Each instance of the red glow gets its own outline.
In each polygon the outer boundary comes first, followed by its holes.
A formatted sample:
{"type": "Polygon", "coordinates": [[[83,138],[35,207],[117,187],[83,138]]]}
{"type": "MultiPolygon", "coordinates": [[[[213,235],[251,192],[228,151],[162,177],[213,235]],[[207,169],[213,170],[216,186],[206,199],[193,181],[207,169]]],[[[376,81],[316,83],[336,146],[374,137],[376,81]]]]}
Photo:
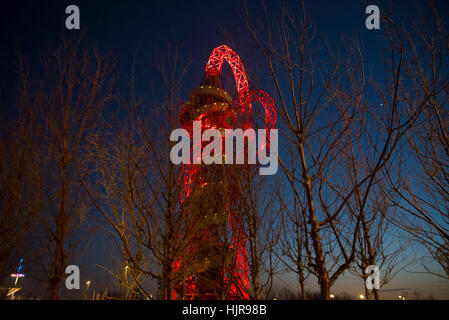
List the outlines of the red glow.
{"type": "MultiPolygon", "coordinates": [[[[220,79],[224,59],[230,65],[235,79],[238,97],[232,101],[231,108],[223,111],[216,112],[214,117],[200,109],[194,110],[192,104],[188,104],[181,110],[181,114],[188,114],[187,120],[181,121],[186,129],[190,132],[192,121],[197,120],[202,122],[202,128],[232,128],[233,118],[244,114],[249,115],[252,110],[251,102],[257,101],[265,108],[265,130],[274,129],[277,122],[273,99],[266,93],[260,90],[249,90],[246,72],[238,55],[225,44],[214,49],[210,56],[205,69],[205,79],[220,79]]],[[[246,246],[246,235],[244,231],[244,227],[238,212],[231,212],[229,226],[232,233],[232,242],[231,249],[235,251],[236,260],[231,272],[233,279],[224,279],[231,284],[227,299],[249,299],[248,261],[246,246]]],[[[180,189],[180,202],[186,201],[195,188],[209,186],[208,182],[198,175],[201,165],[190,164],[183,166],[179,183],[180,189]]],[[[196,292],[199,290],[195,280],[191,275],[186,277],[184,293],[188,299],[205,298],[204,292],[196,292]]],[[[253,126],[252,121],[247,117],[242,117],[244,123],[240,123],[244,130],[253,126]]],[[[208,230],[198,233],[194,238],[198,240],[208,239],[208,230]]],[[[182,264],[182,259],[178,259],[173,265],[173,272],[179,271],[182,264]]],[[[207,90],[221,91],[213,86],[203,86],[207,90]]],[[[179,286],[175,291],[174,299],[176,299],[176,293],[181,294],[179,286]]],[[[226,212],[230,212],[231,205],[227,204],[226,212]]],[[[211,103],[216,107],[219,103],[211,103]]],[[[195,247],[193,242],[191,248],[195,247]]]]}
{"type": "Polygon", "coordinates": [[[239,56],[231,49],[225,45],[221,45],[213,50],[210,56],[207,64],[205,70],[206,75],[213,75],[217,74],[221,75],[223,61],[226,60],[230,66],[234,75],[237,90],[239,97],[243,95],[249,91],[248,82],[244,68],[239,56]]]}

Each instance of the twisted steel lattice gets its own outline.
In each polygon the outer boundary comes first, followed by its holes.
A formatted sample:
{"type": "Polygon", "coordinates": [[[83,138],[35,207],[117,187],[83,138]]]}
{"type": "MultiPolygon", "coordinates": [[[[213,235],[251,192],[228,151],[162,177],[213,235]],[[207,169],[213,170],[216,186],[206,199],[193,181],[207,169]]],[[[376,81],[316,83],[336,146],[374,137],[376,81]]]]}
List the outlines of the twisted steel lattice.
{"type": "MultiPolygon", "coordinates": [[[[265,126],[267,131],[276,127],[277,117],[274,106],[274,102],[270,95],[262,90],[249,90],[248,82],[245,70],[240,58],[232,49],[225,45],[221,45],[213,50],[206,65],[205,70],[206,76],[220,76],[222,71],[222,67],[224,60],[230,65],[233,73],[237,89],[238,97],[233,102],[233,106],[238,113],[249,112],[252,110],[251,103],[256,101],[261,103],[265,111],[265,126]]],[[[192,190],[193,183],[196,182],[197,165],[183,165],[182,187],[180,195],[181,201],[187,198],[192,190]]]]}
{"type": "MultiPolygon", "coordinates": [[[[222,66],[225,60],[231,67],[234,77],[238,95],[232,102],[231,108],[237,116],[245,114],[251,114],[252,110],[252,102],[258,102],[264,107],[265,113],[265,127],[267,131],[271,129],[275,128],[277,119],[273,99],[265,92],[261,90],[249,90],[248,81],[244,67],[239,56],[231,49],[225,45],[221,45],[213,50],[205,67],[205,78],[212,77],[221,78],[222,66]]],[[[249,289],[247,260],[246,239],[242,227],[242,222],[238,215],[231,214],[230,227],[233,231],[232,248],[236,253],[236,260],[234,276],[238,281],[232,284],[230,290],[230,295],[239,297],[243,299],[249,299],[248,289],[249,289]]],[[[182,174],[179,181],[180,189],[180,198],[181,202],[185,201],[192,192],[194,187],[203,184],[198,174],[201,165],[195,164],[184,164],[182,170],[182,174]]],[[[176,272],[181,266],[181,261],[176,261],[173,268],[176,272]]],[[[195,116],[197,119],[189,119],[192,121],[202,119],[203,114],[195,116]]],[[[252,126],[252,123],[244,123],[245,129],[252,126]]],[[[193,283],[191,290],[195,290],[193,283]]],[[[268,139],[268,149],[270,143],[268,139]]]]}

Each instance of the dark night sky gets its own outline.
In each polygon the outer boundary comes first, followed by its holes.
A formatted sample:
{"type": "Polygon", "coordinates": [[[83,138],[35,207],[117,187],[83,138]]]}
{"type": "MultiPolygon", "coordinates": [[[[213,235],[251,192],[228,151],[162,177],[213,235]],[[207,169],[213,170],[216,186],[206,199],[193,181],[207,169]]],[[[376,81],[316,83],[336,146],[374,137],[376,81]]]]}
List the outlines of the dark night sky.
{"type": "MultiPolygon", "coordinates": [[[[211,49],[226,41],[221,30],[226,30],[238,46],[246,43],[245,27],[241,22],[238,11],[241,6],[241,1],[163,1],[130,1],[17,1],[1,9],[1,29],[2,47],[0,67],[3,72],[2,86],[11,85],[9,77],[5,77],[5,73],[13,63],[18,47],[29,56],[29,60],[38,59],[40,53],[45,49],[45,45],[54,45],[60,37],[66,16],[65,9],[68,4],[78,4],[81,14],[81,30],[87,30],[87,43],[95,44],[104,50],[111,50],[118,59],[120,68],[124,72],[129,72],[132,58],[138,45],[142,43],[139,58],[148,59],[154,51],[154,45],[162,48],[165,41],[175,38],[178,43],[183,46],[185,54],[193,58],[188,80],[199,82],[202,76],[203,69],[211,49]]],[[[363,3],[356,1],[311,1],[307,3],[319,32],[334,40],[339,38],[342,34],[350,35],[354,32],[359,32],[367,45],[368,59],[373,61],[373,70],[378,69],[376,65],[379,57],[375,43],[379,33],[367,31],[364,25],[365,16],[363,3]]],[[[248,1],[255,18],[261,12],[257,1],[248,1]]],[[[269,11],[277,9],[278,4],[274,1],[267,1],[269,11]]],[[[246,57],[240,53],[244,62],[246,57]]]]}
{"type": "MultiPolygon", "coordinates": [[[[143,67],[147,67],[156,46],[163,50],[165,42],[174,39],[184,48],[184,55],[192,57],[192,64],[185,80],[186,86],[184,93],[186,98],[189,89],[199,83],[203,74],[204,66],[212,49],[226,41],[221,30],[226,30],[238,46],[243,46],[247,41],[245,30],[238,13],[242,1],[176,1],[168,0],[146,1],[129,0],[111,1],[87,0],[65,1],[18,1],[3,2],[0,11],[1,52],[0,57],[0,99],[7,101],[13,97],[13,88],[16,82],[12,68],[18,47],[22,50],[33,64],[45,50],[46,45],[56,45],[63,29],[66,16],[65,7],[71,4],[79,5],[81,15],[81,29],[87,31],[86,44],[90,45],[97,44],[101,50],[111,50],[116,57],[121,72],[129,74],[134,53],[141,42],[138,64],[143,67]]],[[[363,40],[366,56],[367,66],[374,75],[383,68],[382,53],[379,46],[382,30],[370,31],[365,28],[365,7],[370,4],[378,4],[381,10],[387,9],[392,12],[397,19],[414,19],[416,12],[412,1],[373,1],[369,3],[362,1],[349,0],[331,1],[306,1],[319,34],[324,34],[333,42],[337,42],[341,35],[350,36],[355,33],[363,40]]],[[[82,265],[102,262],[109,259],[105,249],[110,245],[107,239],[100,237],[87,251],[82,260],[82,265]]],[[[249,5],[254,13],[254,19],[260,12],[259,1],[249,1],[249,5]]],[[[159,81],[156,72],[149,70],[147,77],[148,84],[159,81]]],[[[10,111],[8,104],[2,103],[0,116],[6,117],[10,111]]],[[[278,9],[278,1],[267,1],[269,11],[278,9]]],[[[447,1],[438,1],[438,5],[441,10],[449,10],[447,1]]],[[[238,52],[244,64],[248,59],[243,52],[238,52]]],[[[90,267],[89,276],[95,276],[95,267],[90,267]]],[[[342,288],[351,287],[353,282],[347,285],[342,288]]],[[[99,280],[104,276],[97,276],[99,280]]]]}
{"type": "MultiPolygon", "coordinates": [[[[173,1],[169,0],[145,1],[90,1],[82,0],[74,1],[16,1],[2,6],[0,28],[2,48],[0,55],[1,86],[0,97],[9,96],[16,82],[13,78],[12,69],[18,48],[25,53],[31,62],[39,60],[39,54],[45,52],[45,46],[55,46],[64,28],[66,6],[70,4],[78,4],[81,14],[81,29],[87,32],[85,44],[97,44],[101,50],[112,51],[118,60],[118,64],[121,71],[129,74],[134,53],[139,45],[138,65],[147,67],[156,46],[163,50],[165,41],[174,39],[183,47],[185,55],[192,58],[192,64],[185,83],[198,83],[202,77],[204,65],[212,49],[226,41],[221,30],[226,30],[238,47],[244,47],[247,42],[247,36],[238,12],[243,1],[173,1]]],[[[319,34],[326,35],[332,43],[338,42],[342,35],[349,37],[356,34],[362,39],[365,47],[367,65],[374,72],[382,70],[382,58],[378,43],[383,30],[369,31],[364,27],[366,2],[349,0],[337,1],[325,1],[306,1],[319,34]]],[[[381,1],[379,5],[382,10],[393,12],[396,17],[411,19],[416,14],[413,5],[410,1],[381,1]]],[[[259,1],[248,1],[254,20],[261,14],[259,1]]],[[[267,1],[268,12],[276,12],[279,6],[277,1],[267,1]]],[[[157,82],[157,73],[148,72],[148,83],[157,82]]],[[[238,52],[245,65],[245,52],[238,52]]]]}

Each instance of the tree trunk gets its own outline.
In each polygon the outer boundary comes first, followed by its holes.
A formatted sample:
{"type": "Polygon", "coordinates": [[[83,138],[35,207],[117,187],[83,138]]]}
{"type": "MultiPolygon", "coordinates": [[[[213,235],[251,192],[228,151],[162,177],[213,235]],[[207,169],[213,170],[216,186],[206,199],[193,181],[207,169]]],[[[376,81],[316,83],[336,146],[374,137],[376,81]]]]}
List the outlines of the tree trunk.
{"type": "Polygon", "coordinates": [[[310,235],[312,240],[315,255],[314,268],[317,273],[318,281],[320,285],[321,298],[327,300],[330,298],[330,283],[324,259],[320,236],[319,232],[320,230],[319,224],[316,215],[313,198],[312,191],[311,180],[309,176],[305,156],[304,150],[303,143],[300,143],[299,150],[301,161],[303,174],[304,184],[306,191],[307,200],[308,206],[309,218],[309,222],[311,225],[310,235]]]}
{"type": "Polygon", "coordinates": [[[301,269],[298,273],[299,275],[299,282],[301,290],[301,297],[303,300],[307,300],[307,296],[306,294],[304,282],[305,282],[304,274],[302,268],[301,269]]]}

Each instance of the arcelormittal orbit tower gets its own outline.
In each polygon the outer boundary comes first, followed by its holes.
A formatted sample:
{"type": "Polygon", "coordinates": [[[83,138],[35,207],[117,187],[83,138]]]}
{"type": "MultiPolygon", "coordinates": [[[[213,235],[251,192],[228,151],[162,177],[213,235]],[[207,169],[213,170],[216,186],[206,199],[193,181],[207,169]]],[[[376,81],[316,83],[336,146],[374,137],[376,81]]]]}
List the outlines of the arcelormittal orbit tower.
{"type": "MultiPolygon", "coordinates": [[[[196,228],[184,256],[179,258],[173,266],[175,272],[182,269],[188,270],[183,282],[175,285],[175,300],[183,297],[189,299],[249,299],[249,286],[245,228],[244,221],[237,207],[238,193],[229,172],[232,166],[224,164],[192,164],[182,166],[183,174],[179,182],[181,190],[180,196],[184,213],[199,222],[199,228],[196,228]]],[[[249,90],[247,77],[242,63],[238,55],[225,44],[214,49],[207,63],[204,76],[200,86],[191,90],[190,101],[183,104],[179,115],[182,126],[192,134],[193,121],[201,121],[201,130],[212,128],[220,130],[224,144],[225,129],[240,128],[244,130],[253,127],[252,102],[258,102],[265,108],[265,130],[275,128],[276,117],[272,97],[260,90],[249,90]],[[221,79],[222,67],[224,60],[230,65],[234,76],[238,96],[233,99],[228,92],[224,90],[221,79]]]]}

